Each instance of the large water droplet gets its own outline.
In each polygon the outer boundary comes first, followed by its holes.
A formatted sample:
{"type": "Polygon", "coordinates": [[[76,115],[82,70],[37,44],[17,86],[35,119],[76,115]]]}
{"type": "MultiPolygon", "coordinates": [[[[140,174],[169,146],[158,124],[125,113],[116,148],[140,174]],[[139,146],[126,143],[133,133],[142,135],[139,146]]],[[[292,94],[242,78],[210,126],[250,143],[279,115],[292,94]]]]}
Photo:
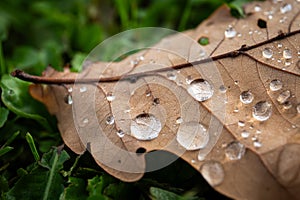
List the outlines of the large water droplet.
{"type": "Polygon", "coordinates": [[[154,115],[146,113],[145,113],[138,115],[135,119],[131,121],[131,135],[136,138],[140,140],[151,140],[157,137],[158,137],[160,130],[161,132],[162,127],[161,123],[154,115]]]}
{"type": "Polygon", "coordinates": [[[209,134],[206,128],[201,124],[200,123],[191,121],[191,122],[184,123],[179,127],[177,135],[177,139],[178,143],[186,149],[189,150],[195,150],[203,148],[206,146],[209,140],[209,134]]]}
{"type": "Polygon", "coordinates": [[[292,53],[290,49],[287,49],[283,50],[283,57],[286,59],[291,59],[292,57],[292,53]]]}
{"type": "Polygon", "coordinates": [[[242,158],[245,153],[245,146],[239,142],[238,141],[234,141],[230,143],[226,146],[225,153],[226,157],[230,160],[238,160],[242,158]]]}
{"type": "Polygon", "coordinates": [[[107,100],[111,102],[111,101],[115,100],[115,96],[111,93],[113,92],[109,92],[108,94],[107,92],[106,98],[107,100]]]}
{"type": "Polygon", "coordinates": [[[110,125],[114,124],[114,120],[115,121],[113,116],[108,116],[106,119],[106,124],[110,125]]]}
{"type": "Polygon", "coordinates": [[[225,31],[224,33],[225,37],[230,39],[235,37],[237,33],[235,29],[231,26],[229,26],[225,31]]]}
{"type": "Polygon", "coordinates": [[[207,81],[203,79],[197,79],[192,81],[187,90],[190,95],[196,100],[201,102],[209,99],[213,96],[214,90],[210,83],[207,81]]]}
{"type": "Polygon", "coordinates": [[[245,104],[249,104],[253,101],[254,97],[252,93],[248,90],[249,91],[243,91],[240,95],[240,101],[245,104]]]}
{"type": "Polygon", "coordinates": [[[67,94],[67,95],[64,100],[65,100],[66,103],[70,105],[73,104],[73,100],[71,94],[67,94]]]}
{"type": "Polygon", "coordinates": [[[282,89],[283,85],[281,81],[277,79],[275,79],[271,81],[270,84],[270,90],[273,91],[278,91],[278,90],[282,89]]]}
{"type": "Polygon", "coordinates": [[[283,15],[284,14],[292,10],[292,5],[290,4],[284,4],[281,8],[280,6],[280,11],[283,15]]]}
{"type": "Polygon", "coordinates": [[[288,90],[284,90],[286,91],[281,92],[277,98],[278,103],[280,104],[284,104],[291,96],[291,92],[288,90]]]}
{"type": "Polygon", "coordinates": [[[273,53],[272,49],[267,47],[268,48],[264,48],[262,52],[262,56],[267,59],[268,59],[272,58],[273,54],[273,53]]]}
{"type": "Polygon", "coordinates": [[[211,186],[215,186],[219,185],[223,182],[225,175],[224,170],[222,164],[217,161],[215,161],[211,160],[211,161],[206,162],[202,165],[200,170],[202,175],[211,186]]]}
{"type": "Polygon", "coordinates": [[[261,101],[256,104],[255,105],[253,108],[252,114],[255,119],[259,121],[265,121],[269,119],[272,113],[272,104],[266,101],[261,101]]]}

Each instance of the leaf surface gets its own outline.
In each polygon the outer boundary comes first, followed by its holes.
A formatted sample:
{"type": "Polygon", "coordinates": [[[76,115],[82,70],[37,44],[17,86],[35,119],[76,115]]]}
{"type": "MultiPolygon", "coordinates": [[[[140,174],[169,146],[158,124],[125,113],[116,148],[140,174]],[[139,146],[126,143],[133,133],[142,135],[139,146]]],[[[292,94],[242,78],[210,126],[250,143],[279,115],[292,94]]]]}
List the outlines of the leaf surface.
{"type": "MultiPolygon", "coordinates": [[[[44,73],[44,77],[61,78],[75,78],[79,80],[87,78],[108,78],[121,76],[121,80],[91,84],[75,84],[72,88],[72,92],[61,86],[48,86],[32,85],[30,89],[32,96],[46,104],[49,111],[57,117],[59,128],[65,143],[76,153],[81,153],[88,148],[98,164],[111,174],[125,181],[136,181],[142,176],[145,166],[143,150],[150,154],[153,150],[165,150],[180,156],[198,170],[215,189],[235,199],[299,199],[300,193],[300,162],[299,158],[300,146],[300,114],[297,110],[300,100],[300,69],[299,65],[300,37],[299,25],[300,2],[292,0],[283,2],[271,1],[250,3],[245,6],[245,18],[239,19],[231,17],[228,8],[223,6],[195,29],[185,32],[185,36],[178,34],[166,37],[151,49],[144,50],[127,57],[120,62],[108,63],[102,62],[92,63],[79,74],[68,72],[57,72],[49,68],[44,73]],[[131,127],[137,123],[139,114],[145,120],[155,119],[161,125],[153,124],[153,131],[159,129],[159,136],[150,140],[140,140],[131,127]],[[206,79],[212,86],[213,96],[205,101],[196,100],[188,91],[192,83],[185,80],[206,79]],[[200,140],[197,134],[201,131],[209,133],[209,140],[200,149],[193,146],[194,138],[200,140]],[[261,111],[263,105],[258,102],[266,102],[271,112],[270,116],[263,120],[253,113],[255,109],[261,111]],[[241,92],[251,91],[253,99],[246,104],[240,101],[241,92]],[[209,38],[209,44],[200,48],[194,43],[203,37],[209,38]],[[279,80],[283,86],[275,91],[269,88],[272,80],[279,80]],[[235,30],[234,36],[230,38],[225,35],[225,29],[235,30]],[[272,51],[272,56],[268,59],[263,54],[269,47],[272,51]],[[131,65],[130,61],[143,57],[137,64],[131,65]],[[64,101],[72,96],[72,107],[64,101]],[[120,138],[117,132],[121,130],[126,134],[120,138]],[[114,117],[114,123],[108,123],[110,117],[114,117]],[[115,100],[109,100],[112,91],[115,100]],[[183,147],[193,148],[188,151],[183,147]],[[166,48],[170,51],[159,51],[166,48]],[[188,62],[195,65],[184,65],[188,62]],[[246,148],[245,155],[242,147],[246,148]],[[206,55],[202,54],[203,49],[206,55]]],[[[268,114],[268,109],[264,107],[263,112],[268,114]]]]}

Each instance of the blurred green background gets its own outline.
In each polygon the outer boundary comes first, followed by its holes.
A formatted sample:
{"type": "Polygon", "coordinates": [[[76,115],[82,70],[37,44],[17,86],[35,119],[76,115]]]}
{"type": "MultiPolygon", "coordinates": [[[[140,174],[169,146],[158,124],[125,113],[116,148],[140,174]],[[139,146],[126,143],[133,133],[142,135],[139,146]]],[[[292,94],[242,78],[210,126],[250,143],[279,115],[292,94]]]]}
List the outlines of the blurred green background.
{"type": "MultiPolygon", "coordinates": [[[[56,126],[56,119],[48,114],[44,106],[31,98],[28,92],[28,83],[11,78],[8,74],[16,68],[24,70],[29,73],[39,75],[49,64],[59,71],[63,66],[70,64],[73,69],[79,69],[82,61],[95,46],[107,38],[122,31],[139,27],[163,27],[181,31],[196,27],[201,21],[209,16],[214,10],[225,2],[224,0],[155,0],[151,1],[135,0],[66,0],[62,1],[52,0],[41,1],[37,0],[0,0],[0,70],[1,80],[0,125],[0,199],[165,199],[227,199],[211,188],[198,172],[180,159],[164,169],[146,174],[143,179],[135,183],[124,183],[106,174],[87,153],[80,157],[76,155],[66,147],[62,150],[58,146],[63,143],[56,126]]],[[[245,0],[240,1],[226,1],[235,15],[242,16],[242,11],[240,6],[245,0]]]]}

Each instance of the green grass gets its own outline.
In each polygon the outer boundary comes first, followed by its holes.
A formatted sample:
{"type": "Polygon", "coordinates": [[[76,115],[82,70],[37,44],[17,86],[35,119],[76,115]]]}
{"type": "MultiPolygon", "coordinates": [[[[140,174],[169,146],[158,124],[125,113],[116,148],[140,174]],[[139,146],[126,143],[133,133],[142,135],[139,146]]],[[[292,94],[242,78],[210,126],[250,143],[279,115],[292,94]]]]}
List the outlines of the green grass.
{"type": "MultiPolygon", "coordinates": [[[[62,151],[59,146],[63,143],[56,125],[56,119],[48,113],[43,105],[33,99],[28,93],[29,83],[13,79],[8,74],[16,68],[24,70],[29,73],[40,75],[47,65],[51,65],[58,70],[62,70],[64,65],[70,64],[74,71],[80,70],[80,65],[82,61],[95,46],[107,38],[122,31],[139,27],[163,27],[181,31],[196,27],[202,20],[206,18],[219,6],[225,2],[221,0],[166,0],[162,1],[124,0],[66,0],[62,1],[54,0],[25,0],[1,0],[0,5],[0,74],[1,78],[0,129],[0,194],[2,199],[133,199],[167,199],[226,199],[211,188],[198,172],[180,159],[166,168],[145,174],[144,178],[134,183],[124,183],[110,176],[98,166],[88,153],[79,157],[66,147],[62,151]]],[[[240,4],[233,1],[230,5],[241,15],[240,4]]],[[[202,41],[204,45],[209,41],[202,41]]]]}

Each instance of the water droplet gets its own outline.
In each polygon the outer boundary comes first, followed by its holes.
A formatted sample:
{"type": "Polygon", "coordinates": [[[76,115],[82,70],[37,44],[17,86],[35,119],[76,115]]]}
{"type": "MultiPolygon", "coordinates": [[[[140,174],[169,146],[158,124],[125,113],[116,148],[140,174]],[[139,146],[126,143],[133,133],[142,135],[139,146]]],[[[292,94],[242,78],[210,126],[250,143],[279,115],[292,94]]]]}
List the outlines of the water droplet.
{"type": "Polygon", "coordinates": [[[227,89],[227,87],[223,85],[222,84],[219,88],[220,93],[226,93],[227,89]]]}
{"type": "Polygon", "coordinates": [[[222,164],[217,161],[215,161],[211,160],[206,162],[202,165],[200,170],[202,175],[211,186],[215,186],[219,185],[223,182],[225,175],[225,173],[222,164]]]}
{"type": "Polygon", "coordinates": [[[192,159],[191,162],[193,164],[197,163],[196,162],[196,160],[192,159]]]}
{"type": "Polygon", "coordinates": [[[198,154],[198,160],[200,161],[204,161],[206,157],[206,156],[202,154],[198,154]]]}
{"type": "Polygon", "coordinates": [[[154,98],[153,100],[153,104],[156,105],[160,104],[160,99],[158,98],[154,98]]]}
{"type": "Polygon", "coordinates": [[[168,72],[167,74],[167,78],[170,80],[175,80],[177,77],[177,75],[172,72],[168,72]]]}
{"type": "Polygon", "coordinates": [[[240,101],[245,104],[249,104],[253,101],[254,97],[252,93],[248,90],[249,91],[243,91],[240,95],[240,101]]]}
{"type": "Polygon", "coordinates": [[[225,153],[226,157],[230,160],[238,160],[242,158],[245,153],[245,149],[246,150],[244,145],[237,141],[232,141],[234,142],[229,143],[226,148],[225,151],[225,153]]]}
{"type": "Polygon", "coordinates": [[[70,94],[73,90],[73,89],[74,88],[70,87],[67,89],[70,94]]]}
{"type": "Polygon", "coordinates": [[[234,113],[238,113],[239,112],[239,108],[237,107],[235,107],[233,111],[234,113]]]}
{"type": "Polygon", "coordinates": [[[89,121],[86,117],[83,121],[84,124],[87,124],[89,121]]]}
{"type": "Polygon", "coordinates": [[[108,116],[106,119],[106,124],[110,125],[114,124],[114,120],[115,121],[113,116],[108,116]]]}
{"type": "Polygon", "coordinates": [[[258,148],[262,147],[262,143],[256,140],[253,142],[253,146],[256,148],[258,148]]]}
{"type": "Polygon", "coordinates": [[[254,8],[255,13],[256,12],[259,12],[263,9],[258,5],[257,4],[254,8]]]}
{"type": "Polygon", "coordinates": [[[179,116],[176,120],[177,125],[178,124],[181,124],[183,121],[184,120],[180,117],[179,116]]]}
{"type": "Polygon", "coordinates": [[[283,45],[280,43],[278,43],[277,47],[280,48],[282,48],[283,45]]]}
{"type": "Polygon", "coordinates": [[[244,130],[241,132],[241,137],[243,138],[247,138],[251,135],[250,134],[248,131],[244,130]]]}
{"type": "Polygon", "coordinates": [[[266,101],[261,101],[257,103],[256,103],[254,107],[253,108],[252,115],[256,120],[261,121],[265,121],[269,119],[272,113],[272,104],[266,101]]]}
{"type": "Polygon", "coordinates": [[[197,80],[193,80],[187,90],[190,95],[195,99],[200,102],[205,101],[209,99],[213,96],[214,90],[210,83],[207,81],[203,79],[195,79],[197,80]]]}
{"type": "Polygon", "coordinates": [[[281,81],[277,79],[275,79],[271,81],[270,84],[270,90],[273,91],[278,91],[278,90],[282,89],[283,85],[281,81]]]}
{"type": "Polygon", "coordinates": [[[70,105],[73,104],[73,100],[71,95],[69,94],[64,98],[66,99],[64,99],[66,103],[70,105]]]}
{"type": "Polygon", "coordinates": [[[109,92],[108,94],[107,92],[106,98],[107,100],[111,102],[111,101],[115,100],[115,96],[111,93],[113,92],[109,92]]]}
{"type": "Polygon", "coordinates": [[[291,96],[291,92],[288,90],[284,90],[286,91],[281,92],[277,98],[278,103],[281,104],[285,103],[291,96]]]}
{"type": "Polygon", "coordinates": [[[81,94],[82,93],[87,91],[87,87],[86,86],[82,86],[80,89],[81,94]]]}
{"type": "Polygon", "coordinates": [[[296,109],[299,115],[300,113],[300,105],[299,103],[296,107],[296,109]]]}
{"type": "Polygon", "coordinates": [[[284,14],[292,10],[292,5],[290,4],[284,4],[281,8],[280,6],[280,11],[283,15],[284,14]]]}
{"type": "Polygon", "coordinates": [[[145,113],[138,115],[135,119],[131,121],[131,135],[139,140],[151,140],[156,138],[157,137],[158,137],[160,130],[161,132],[162,127],[161,123],[154,115],[146,113],[145,113]]]}
{"type": "Polygon", "coordinates": [[[141,61],[143,61],[145,59],[144,56],[140,56],[139,59],[141,61]]]}
{"type": "Polygon", "coordinates": [[[207,37],[201,37],[198,41],[199,44],[203,46],[210,44],[209,43],[209,38],[207,37]]]}
{"type": "Polygon", "coordinates": [[[292,108],[292,103],[290,101],[286,101],[283,105],[283,108],[287,110],[291,108],[292,108]]]}
{"type": "Polygon", "coordinates": [[[234,84],[237,85],[239,84],[239,81],[236,80],[235,82],[234,80],[234,84]]]}
{"type": "Polygon", "coordinates": [[[189,150],[195,150],[203,148],[206,146],[209,140],[209,134],[206,128],[201,124],[200,123],[191,121],[192,122],[183,123],[179,128],[177,134],[177,138],[178,143],[186,149],[189,150]]]}
{"type": "Polygon", "coordinates": [[[268,59],[272,58],[273,54],[273,53],[272,49],[267,47],[268,48],[264,48],[262,52],[262,56],[267,59],[268,59]]]}
{"type": "Polygon", "coordinates": [[[186,82],[187,84],[191,84],[192,80],[193,82],[192,75],[191,77],[190,75],[186,77],[186,82]]]}
{"type": "Polygon", "coordinates": [[[151,90],[146,90],[145,94],[146,92],[146,97],[150,97],[152,93],[151,90]]]}
{"type": "Polygon", "coordinates": [[[225,37],[230,39],[235,37],[237,33],[235,29],[231,26],[229,26],[225,31],[224,33],[225,37]]]}
{"type": "Polygon", "coordinates": [[[292,57],[292,53],[290,49],[287,49],[283,50],[283,57],[286,59],[291,59],[292,57]]]}
{"type": "Polygon", "coordinates": [[[245,126],[245,122],[243,121],[238,121],[238,126],[240,127],[244,127],[245,126]]]}
{"type": "Polygon", "coordinates": [[[120,138],[124,137],[125,134],[123,130],[122,131],[121,129],[117,131],[118,138],[119,136],[120,138]]]}

